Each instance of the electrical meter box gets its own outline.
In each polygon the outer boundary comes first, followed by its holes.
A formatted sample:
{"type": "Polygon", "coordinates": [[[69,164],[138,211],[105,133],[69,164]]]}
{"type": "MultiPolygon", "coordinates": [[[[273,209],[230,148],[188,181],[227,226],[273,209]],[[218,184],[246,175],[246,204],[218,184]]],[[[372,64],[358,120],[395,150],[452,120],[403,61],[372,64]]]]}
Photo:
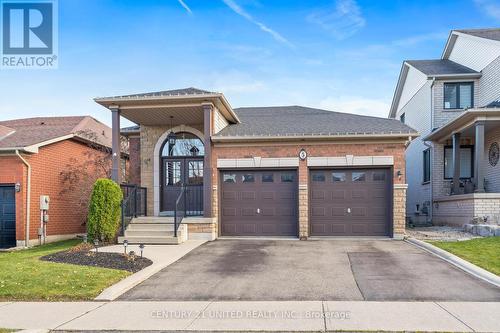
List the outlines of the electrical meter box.
{"type": "Polygon", "coordinates": [[[49,196],[45,195],[41,195],[40,198],[40,210],[49,210],[49,206],[50,200],[49,196]]]}

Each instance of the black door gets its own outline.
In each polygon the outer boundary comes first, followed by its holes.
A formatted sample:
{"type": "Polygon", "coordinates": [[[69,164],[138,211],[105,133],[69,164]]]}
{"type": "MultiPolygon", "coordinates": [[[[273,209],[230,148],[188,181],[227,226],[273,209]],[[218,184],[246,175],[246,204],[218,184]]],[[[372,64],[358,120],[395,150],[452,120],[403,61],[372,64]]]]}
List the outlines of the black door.
{"type": "Polygon", "coordinates": [[[221,176],[221,185],[222,189],[220,209],[221,213],[221,236],[297,236],[298,232],[297,205],[297,199],[298,185],[297,174],[295,170],[250,170],[246,171],[222,171],[221,176]]]}
{"type": "Polygon", "coordinates": [[[15,190],[14,186],[6,186],[0,185],[0,248],[8,248],[16,246],[16,217],[15,194],[15,190]]]}
{"type": "Polygon", "coordinates": [[[203,215],[203,158],[189,157],[171,157],[162,159],[161,212],[166,215],[173,215],[176,206],[176,202],[180,194],[183,187],[185,187],[185,193],[181,200],[179,207],[185,211],[186,215],[193,216],[203,215]]]}

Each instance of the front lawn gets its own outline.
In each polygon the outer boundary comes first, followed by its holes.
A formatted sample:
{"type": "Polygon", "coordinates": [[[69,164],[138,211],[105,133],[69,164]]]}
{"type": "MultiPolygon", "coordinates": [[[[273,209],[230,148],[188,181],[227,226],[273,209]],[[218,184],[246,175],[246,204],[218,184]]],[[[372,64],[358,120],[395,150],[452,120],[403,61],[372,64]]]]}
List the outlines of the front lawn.
{"type": "Polygon", "coordinates": [[[486,238],[480,238],[464,241],[456,241],[452,242],[442,241],[428,242],[459,257],[500,276],[500,237],[488,237],[486,238]]]}
{"type": "Polygon", "coordinates": [[[129,275],[127,271],[103,268],[56,263],[48,262],[39,260],[40,257],[56,252],[67,250],[81,242],[76,240],[71,240],[44,245],[30,249],[10,252],[0,252],[0,301],[21,300],[67,301],[74,300],[87,300],[95,298],[101,291],[129,275]]]}

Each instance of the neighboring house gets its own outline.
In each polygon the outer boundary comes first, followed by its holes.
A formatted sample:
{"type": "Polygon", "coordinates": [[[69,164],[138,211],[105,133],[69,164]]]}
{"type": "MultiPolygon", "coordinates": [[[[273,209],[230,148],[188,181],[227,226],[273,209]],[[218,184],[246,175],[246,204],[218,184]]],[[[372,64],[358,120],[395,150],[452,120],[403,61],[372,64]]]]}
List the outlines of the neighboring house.
{"type": "Polygon", "coordinates": [[[44,241],[72,238],[77,234],[84,233],[87,211],[86,203],[94,180],[99,176],[104,177],[108,176],[111,163],[109,154],[111,145],[111,129],[88,115],[74,117],[46,117],[0,121],[0,247],[4,248],[27,245],[28,238],[30,245],[38,244],[42,239],[41,225],[40,195],[48,195],[50,199],[48,212],[49,218],[46,228],[44,241]]]}
{"type": "Polygon", "coordinates": [[[410,144],[406,152],[406,171],[409,188],[407,196],[407,218],[415,224],[426,223],[463,225],[475,218],[499,219],[500,215],[500,164],[498,160],[498,147],[500,139],[500,49],[500,29],[479,29],[475,30],[453,30],[450,34],[441,58],[434,60],[410,60],[404,61],[390,111],[390,118],[398,119],[418,131],[421,136],[410,144]]]}
{"type": "MultiPolygon", "coordinates": [[[[405,169],[404,152],[409,141],[418,135],[413,129],[395,120],[335,112],[297,106],[232,108],[223,94],[191,88],[115,97],[96,98],[96,102],[112,110],[113,140],[117,143],[120,133],[120,116],[141,126],[124,129],[121,134],[135,137],[136,157],[131,149],[131,161],[141,161],[131,168],[136,174],[132,179],[140,179],[140,184],[147,189],[147,216],[133,220],[120,241],[157,243],[179,242],[187,238],[213,239],[219,236],[281,236],[305,238],[315,236],[376,236],[401,237],[405,231],[405,169]],[[179,237],[172,237],[171,225],[173,216],[183,217],[179,237]]],[[[119,165],[116,160],[113,169],[113,178],[119,182],[119,165]]]]}

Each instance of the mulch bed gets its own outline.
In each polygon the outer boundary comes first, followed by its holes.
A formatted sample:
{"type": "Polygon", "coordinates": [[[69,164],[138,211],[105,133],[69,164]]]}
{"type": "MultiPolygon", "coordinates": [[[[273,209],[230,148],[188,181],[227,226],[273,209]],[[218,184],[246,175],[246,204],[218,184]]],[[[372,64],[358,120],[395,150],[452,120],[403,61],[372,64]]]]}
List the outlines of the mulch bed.
{"type": "Polygon", "coordinates": [[[123,255],[125,254],[100,252],[97,253],[86,250],[75,250],[71,249],[69,250],[50,254],[40,258],[40,260],[59,263],[63,263],[87,266],[99,267],[123,270],[135,273],[152,264],[151,260],[146,258],[142,258],[139,256],[123,255]]]}

